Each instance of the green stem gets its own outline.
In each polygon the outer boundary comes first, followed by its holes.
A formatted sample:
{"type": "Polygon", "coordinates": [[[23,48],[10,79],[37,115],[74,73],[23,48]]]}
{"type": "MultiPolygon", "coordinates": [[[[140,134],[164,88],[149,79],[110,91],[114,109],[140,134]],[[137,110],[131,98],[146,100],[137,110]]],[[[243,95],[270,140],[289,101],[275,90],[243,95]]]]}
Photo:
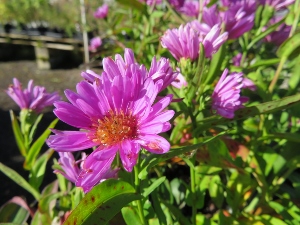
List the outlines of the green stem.
{"type": "Polygon", "coordinates": [[[272,93],[274,89],[280,74],[282,70],[284,64],[287,59],[286,57],[282,57],[278,66],[275,74],[273,79],[270,84],[268,90],[269,90],[269,94],[273,94],[272,93]]]}
{"type": "MultiPolygon", "coordinates": [[[[192,219],[191,217],[192,224],[196,224],[197,206],[196,207],[197,203],[198,200],[196,194],[196,176],[195,171],[193,167],[190,167],[190,177],[191,181],[190,186],[191,186],[192,202],[192,219]]],[[[195,154],[191,159],[191,163],[192,162],[194,166],[195,164],[195,156],[196,158],[195,154]]],[[[193,141],[195,145],[197,143],[196,139],[195,137],[193,141]]]]}
{"type": "Polygon", "coordinates": [[[294,5],[294,12],[295,16],[292,26],[289,36],[290,37],[292,37],[294,34],[296,30],[300,15],[300,0],[296,0],[295,4],[294,5]]]}
{"type": "MultiPolygon", "coordinates": [[[[140,180],[138,176],[140,169],[140,160],[138,159],[137,163],[134,167],[134,178],[135,178],[134,180],[135,188],[138,193],[140,193],[140,180]]],[[[148,225],[147,221],[146,220],[144,215],[142,202],[140,198],[139,200],[136,201],[138,209],[138,213],[143,225],[148,225]]]]}

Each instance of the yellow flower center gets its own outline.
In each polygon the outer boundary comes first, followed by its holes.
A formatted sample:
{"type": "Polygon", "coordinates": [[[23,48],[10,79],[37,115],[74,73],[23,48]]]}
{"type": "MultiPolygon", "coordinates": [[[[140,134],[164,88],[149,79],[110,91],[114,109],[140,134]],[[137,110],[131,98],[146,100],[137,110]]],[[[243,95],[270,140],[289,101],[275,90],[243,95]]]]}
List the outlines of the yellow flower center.
{"type": "Polygon", "coordinates": [[[135,139],[137,136],[137,120],[135,116],[130,113],[125,115],[123,111],[117,113],[110,111],[107,116],[101,119],[98,119],[94,126],[96,126],[96,132],[94,138],[93,136],[93,140],[101,145],[106,146],[110,146],[119,143],[124,140],[127,139],[135,139]]]}

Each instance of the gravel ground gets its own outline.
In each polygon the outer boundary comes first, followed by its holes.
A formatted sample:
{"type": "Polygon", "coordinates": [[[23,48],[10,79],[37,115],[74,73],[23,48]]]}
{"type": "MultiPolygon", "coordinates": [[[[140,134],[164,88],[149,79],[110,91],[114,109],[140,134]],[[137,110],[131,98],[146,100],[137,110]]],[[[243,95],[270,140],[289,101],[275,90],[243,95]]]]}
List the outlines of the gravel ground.
{"type": "MultiPolygon", "coordinates": [[[[64,70],[60,69],[54,70],[38,70],[35,61],[15,61],[11,62],[0,62],[0,90],[1,88],[0,97],[0,162],[19,172],[26,180],[29,174],[23,170],[22,165],[24,161],[23,157],[20,154],[16,145],[11,127],[9,113],[10,109],[14,110],[15,114],[18,114],[19,107],[14,102],[5,92],[5,90],[12,82],[13,77],[18,78],[25,88],[29,80],[34,79],[34,85],[45,86],[48,92],[58,91],[63,98],[65,99],[63,92],[66,89],[75,90],[76,84],[82,79],[80,75],[82,69],[70,69],[64,70]]],[[[22,196],[26,198],[30,204],[34,199],[23,189],[13,182],[0,171],[0,179],[1,183],[0,188],[0,206],[14,196],[22,196]]],[[[43,132],[49,124],[55,117],[51,107],[46,110],[38,131],[43,132]]],[[[48,183],[55,178],[51,170],[52,159],[50,159],[48,166],[44,184],[48,183]]],[[[66,124],[59,122],[56,128],[61,129],[69,128],[66,124]]],[[[100,70],[92,69],[97,72],[100,70]]],[[[47,149],[46,145],[43,150],[47,149]]],[[[56,152],[54,155],[57,158],[56,152]]]]}

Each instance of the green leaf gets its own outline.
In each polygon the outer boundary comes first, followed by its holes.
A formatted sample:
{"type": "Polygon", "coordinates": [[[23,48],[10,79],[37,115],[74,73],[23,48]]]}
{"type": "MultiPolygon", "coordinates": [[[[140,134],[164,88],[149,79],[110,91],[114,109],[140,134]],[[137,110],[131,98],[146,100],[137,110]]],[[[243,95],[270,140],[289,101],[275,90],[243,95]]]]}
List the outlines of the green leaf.
{"type": "Polygon", "coordinates": [[[26,203],[22,198],[18,197],[14,197],[14,198],[3,205],[0,210],[0,220],[1,222],[5,222],[6,224],[10,223],[17,224],[24,224],[27,220],[30,214],[30,210],[26,203]]]}
{"type": "Polygon", "coordinates": [[[53,149],[48,149],[44,154],[40,156],[36,162],[34,164],[30,172],[30,176],[29,182],[34,188],[38,189],[40,186],[43,180],[45,173],[47,161],[49,160],[52,155],[54,151],[53,149]]]}
{"type": "Polygon", "coordinates": [[[123,207],[121,211],[122,211],[122,214],[125,221],[127,225],[131,225],[133,222],[134,220],[134,224],[138,225],[142,225],[142,222],[141,222],[138,214],[134,208],[130,207],[123,207]]]}
{"type": "Polygon", "coordinates": [[[141,171],[138,176],[139,176],[140,179],[146,179],[148,172],[150,169],[159,163],[167,160],[171,158],[188,152],[196,149],[204,145],[218,137],[225,134],[227,132],[222,132],[217,135],[206,140],[204,142],[193,145],[175,149],[172,149],[168,152],[162,155],[153,154],[147,157],[142,161],[141,166],[141,171]]]}
{"type": "Polygon", "coordinates": [[[218,75],[222,73],[220,73],[221,66],[225,57],[226,49],[226,45],[223,44],[220,48],[216,54],[214,54],[209,67],[209,71],[207,76],[204,82],[204,84],[211,84],[218,75]]]}
{"type": "Polygon", "coordinates": [[[35,133],[38,125],[41,120],[43,116],[43,114],[39,114],[34,123],[30,131],[28,141],[29,139],[29,143],[31,143],[33,139],[35,133]]]}
{"type": "Polygon", "coordinates": [[[261,59],[253,64],[249,66],[248,65],[248,69],[252,69],[262,66],[267,66],[265,67],[277,64],[281,61],[280,60],[279,58],[275,58],[273,59],[261,59]]]}
{"type": "Polygon", "coordinates": [[[164,176],[162,177],[161,177],[152,183],[149,187],[144,190],[142,195],[145,197],[146,197],[150,194],[162,183],[166,180],[166,177],[164,176]]]}
{"type": "Polygon", "coordinates": [[[179,224],[190,225],[191,225],[191,224],[188,219],[184,216],[183,215],[180,210],[176,207],[168,203],[169,202],[162,201],[164,205],[168,208],[175,218],[177,218],[174,220],[179,222],[179,224]]]}
{"type": "Polygon", "coordinates": [[[126,6],[137,10],[141,12],[146,12],[146,5],[139,2],[140,1],[134,0],[115,0],[119,3],[126,6]]]}
{"type": "Polygon", "coordinates": [[[21,131],[18,121],[12,110],[10,110],[10,114],[12,126],[13,131],[16,142],[21,153],[25,158],[27,154],[27,150],[24,143],[24,138],[21,131]]]}
{"type": "MultiPolygon", "coordinates": [[[[166,225],[167,223],[167,219],[165,213],[162,208],[161,206],[160,199],[159,201],[157,190],[155,190],[151,193],[151,197],[154,211],[157,216],[160,225],[166,225]]],[[[154,222],[154,220],[152,224],[156,223],[154,222]]]]}
{"type": "Polygon", "coordinates": [[[55,201],[54,200],[64,195],[66,193],[60,192],[58,192],[58,183],[59,182],[55,181],[46,186],[43,190],[38,204],[38,208],[41,213],[51,215],[52,210],[55,205],[55,201]]]}
{"type": "Polygon", "coordinates": [[[257,34],[249,44],[247,47],[247,50],[250,50],[253,45],[266,36],[276,30],[279,25],[282,24],[282,23],[284,19],[281,19],[280,21],[272,25],[266,30],[258,35],[257,34]]]}
{"type": "Polygon", "coordinates": [[[21,176],[15,171],[12,169],[6,166],[0,162],[0,170],[7,176],[20,186],[22,187],[33,195],[36,200],[39,200],[40,196],[39,192],[35,189],[21,176]]]}
{"type": "Polygon", "coordinates": [[[109,220],[113,218],[122,208],[132,201],[136,200],[141,199],[141,196],[136,193],[134,188],[128,183],[120,180],[109,179],[94,187],[81,201],[78,206],[74,209],[65,222],[65,224],[75,224],[79,225],[83,224],[87,225],[94,224],[107,224],[109,220]]]}
{"type": "Polygon", "coordinates": [[[243,119],[261,114],[266,114],[275,112],[284,109],[288,108],[297,104],[300,102],[300,94],[296,94],[296,95],[289,96],[281,99],[267,102],[263,103],[253,106],[247,107],[240,109],[235,112],[235,116],[233,119],[229,119],[218,116],[213,116],[206,118],[202,120],[197,123],[198,127],[195,132],[200,132],[207,129],[215,126],[218,125],[229,123],[236,120],[243,119]]]}
{"type": "Polygon", "coordinates": [[[43,133],[33,144],[30,149],[29,148],[28,154],[25,159],[24,166],[24,168],[29,170],[32,168],[39,153],[46,140],[51,132],[50,128],[54,128],[54,127],[58,121],[58,119],[55,119],[47,128],[43,133]]]}
{"type": "Polygon", "coordinates": [[[281,45],[278,49],[276,53],[278,57],[283,58],[281,57],[286,57],[286,58],[290,56],[290,55],[296,51],[296,55],[297,53],[299,56],[300,44],[300,33],[296,33],[298,34],[295,34],[291,37],[289,38],[285,41],[281,45]]]}

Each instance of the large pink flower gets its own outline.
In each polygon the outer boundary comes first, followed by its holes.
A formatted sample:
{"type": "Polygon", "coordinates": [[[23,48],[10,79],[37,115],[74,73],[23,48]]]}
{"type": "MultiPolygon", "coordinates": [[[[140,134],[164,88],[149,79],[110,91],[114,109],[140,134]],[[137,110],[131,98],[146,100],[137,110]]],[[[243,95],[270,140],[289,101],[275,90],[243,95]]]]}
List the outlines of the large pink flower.
{"type": "Polygon", "coordinates": [[[57,92],[49,93],[46,91],[45,87],[39,86],[34,86],[33,84],[33,80],[28,81],[28,86],[26,89],[22,90],[22,86],[18,79],[14,77],[13,81],[13,85],[9,86],[9,87],[6,91],[6,92],[16,103],[22,109],[29,109],[33,110],[38,113],[40,112],[46,107],[51,105],[56,101],[61,99],[57,92]]]}
{"type": "Polygon", "coordinates": [[[225,69],[221,77],[216,86],[212,95],[212,109],[217,111],[216,113],[226,118],[230,118],[230,119],[234,117],[234,112],[239,109],[244,107],[243,104],[249,100],[248,97],[242,96],[241,97],[240,93],[243,88],[248,88],[254,91],[256,87],[252,81],[248,79],[243,77],[243,73],[239,72],[239,73],[235,72],[228,75],[228,69],[225,69]]]}
{"type": "Polygon", "coordinates": [[[162,154],[170,150],[170,143],[165,139],[157,134],[168,131],[171,127],[169,120],[174,116],[174,111],[165,109],[170,103],[172,99],[172,95],[167,96],[154,103],[158,93],[161,89],[163,85],[163,79],[153,80],[148,75],[145,67],[132,62],[129,50],[125,56],[125,62],[118,54],[115,61],[109,57],[103,60],[103,71],[101,79],[97,79],[92,83],[87,81],[83,81],[77,84],[77,93],[67,89],[65,93],[70,103],[61,101],[54,104],[56,108],[54,112],[58,118],[74,127],[80,128],[80,131],[54,131],[55,135],[51,135],[46,143],[52,148],[58,151],[76,151],[96,147],[96,149],[93,153],[93,158],[97,160],[106,160],[115,156],[118,151],[124,167],[127,171],[132,171],[137,159],[140,149],[143,148],[153,153],[162,154]]]}

